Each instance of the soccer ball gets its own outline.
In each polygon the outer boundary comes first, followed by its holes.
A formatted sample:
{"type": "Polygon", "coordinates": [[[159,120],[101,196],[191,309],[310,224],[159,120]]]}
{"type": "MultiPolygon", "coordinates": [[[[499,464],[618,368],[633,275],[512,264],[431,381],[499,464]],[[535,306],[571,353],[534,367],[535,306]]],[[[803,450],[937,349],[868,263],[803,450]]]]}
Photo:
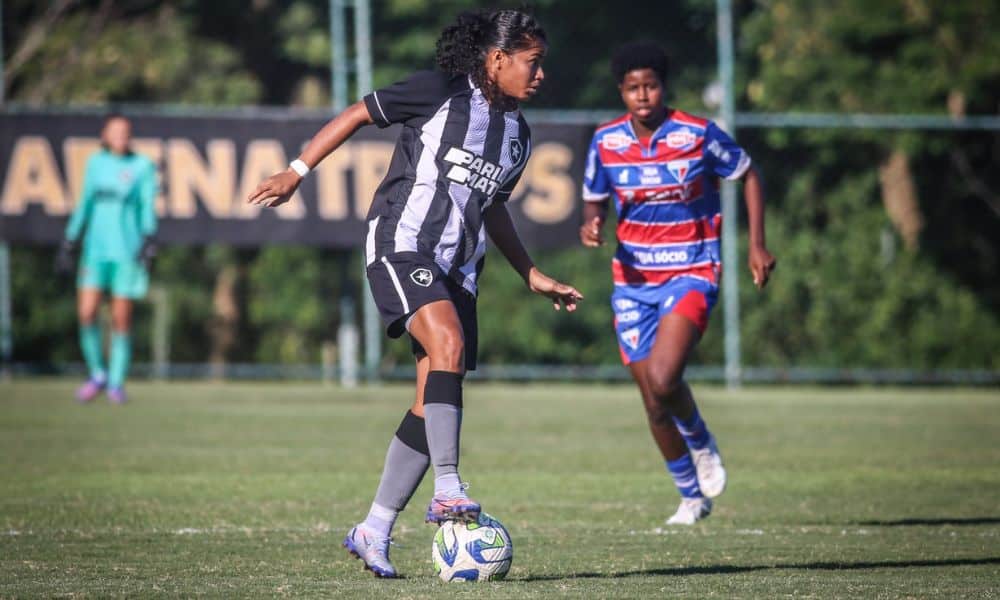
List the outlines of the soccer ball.
{"type": "Polygon", "coordinates": [[[478,521],[469,523],[450,520],[443,523],[434,535],[432,546],[432,554],[435,571],[443,581],[489,581],[503,579],[509,571],[513,556],[513,547],[509,533],[497,519],[485,513],[480,513],[478,521]]]}

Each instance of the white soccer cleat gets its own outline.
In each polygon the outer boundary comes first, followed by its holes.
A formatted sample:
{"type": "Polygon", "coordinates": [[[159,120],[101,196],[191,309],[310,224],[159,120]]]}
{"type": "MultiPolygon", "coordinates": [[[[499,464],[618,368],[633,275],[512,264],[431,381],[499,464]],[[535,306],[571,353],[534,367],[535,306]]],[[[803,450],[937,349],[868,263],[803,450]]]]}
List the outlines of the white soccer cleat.
{"type": "Polygon", "coordinates": [[[725,489],[727,481],[727,475],[716,442],[714,435],[710,435],[709,443],[702,450],[691,450],[691,455],[697,474],[698,484],[703,495],[709,498],[715,498],[722,494],[725,489]]]}
{"type": "Polygon", "coordinates": [[[358,525],[351,529],[344,540],[343,545],[351,555],[363,561],[366,569],[372,572],[375,576],[385,578],[394,578],[398,577],[397,571],[390,561],[388,555],[391,539],[368,530],[364,525],[358,525]]]}
{"type": "Polygon", "coordinates": [[[711,515],[712,503],[711,499],[704,498],[683,498],[675,514],[665,522],[669,525],[692,525],[699,521],[711,515]]]}

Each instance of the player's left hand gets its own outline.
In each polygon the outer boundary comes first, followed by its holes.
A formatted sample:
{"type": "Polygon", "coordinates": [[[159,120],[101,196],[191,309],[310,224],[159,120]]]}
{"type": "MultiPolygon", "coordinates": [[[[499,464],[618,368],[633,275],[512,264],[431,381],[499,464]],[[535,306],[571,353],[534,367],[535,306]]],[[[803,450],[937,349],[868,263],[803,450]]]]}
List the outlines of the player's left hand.
{"type": "Polygon", "coordinates": [[[581,225],[579,232],[579,236],[582,244],[587,247],[598,247],[603,245],[604,241],[601,235],[601,228],[603,224],[601,217],[595,216],[592,220],[581,225]]]}
{"type": "Polygon", "coordinates": [[[776,266],[776,260],[770,253],[764,245],[751,245],[749,253],[749,267],[752,274],[755,286],[759,289],[763,289],[770,277],[776,266]]]}
{"type": "Polygon", "coordinates": [[[553,300],[553,306],[555,310],[560,310],[562,304],[566,306],[567,311],[571,312],[576,309],[577,302],[583,299],[583,295],[572,286],[559,282],[547,276],[533,266],[529,273],[528,284],[531,291],[547,297],[553,300]]]}
{"type": "Polygon", "coordinates": [[[248,203],[270,207],[275,207],[288,202],[302,181],[302,177],[293,170],[289,169],[280,173],[273,175],[260,183],[247,199],[248,203]]]}

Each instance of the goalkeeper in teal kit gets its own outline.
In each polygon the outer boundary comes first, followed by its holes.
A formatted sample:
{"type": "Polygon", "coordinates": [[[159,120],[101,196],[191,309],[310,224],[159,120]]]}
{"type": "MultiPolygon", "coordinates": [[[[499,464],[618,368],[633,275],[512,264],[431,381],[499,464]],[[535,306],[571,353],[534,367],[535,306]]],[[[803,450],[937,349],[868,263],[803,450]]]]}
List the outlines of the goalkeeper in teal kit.
{"type": "Polygon", "coordinates": [[[119,404],[126,402],[124,384],[131,357],[130,331],[133,301],[145,297],[148,287],[150,262],[155,254],[153,238],[157,225],[154,203],[157,193],[156,168],[151,160],[130,150],[131,126],[127,118],[114,114],[105,120],[101,133],[102,149],[88,160],[81,195],[67,226],[57,262],[60,271],[69,272],[73,269],[75,255],[79,252],[77,283],[80,346],[89,372],[88,381],[76,392],[79,402],[90,402],[106,389],[109,401],[119,404]],[[109,360],[105,361],[102,333],[96,316],[104,293],[111,296],[112,327],[109,360]]]}

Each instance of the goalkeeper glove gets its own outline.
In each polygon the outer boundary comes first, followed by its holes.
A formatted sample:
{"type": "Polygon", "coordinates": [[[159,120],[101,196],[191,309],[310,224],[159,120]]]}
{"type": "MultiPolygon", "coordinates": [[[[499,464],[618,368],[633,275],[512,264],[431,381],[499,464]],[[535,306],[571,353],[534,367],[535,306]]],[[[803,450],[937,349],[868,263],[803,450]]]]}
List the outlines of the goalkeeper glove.
{"type": "Polygon", "coordinates": [[[155,240],[151,237],[146,237],[139,251],[138,260],[143,267],[147,271],[151,270],[153,261],[157,254],[158,249],[155,240]]]}
{"type": "Polygon", "coordinates": [[[61,275],[68,275],[74,270],[76,256],[78,248],[77,242],[65,238],[61,243],[57,252],[55,264],[56,272],[61,275]]]}

